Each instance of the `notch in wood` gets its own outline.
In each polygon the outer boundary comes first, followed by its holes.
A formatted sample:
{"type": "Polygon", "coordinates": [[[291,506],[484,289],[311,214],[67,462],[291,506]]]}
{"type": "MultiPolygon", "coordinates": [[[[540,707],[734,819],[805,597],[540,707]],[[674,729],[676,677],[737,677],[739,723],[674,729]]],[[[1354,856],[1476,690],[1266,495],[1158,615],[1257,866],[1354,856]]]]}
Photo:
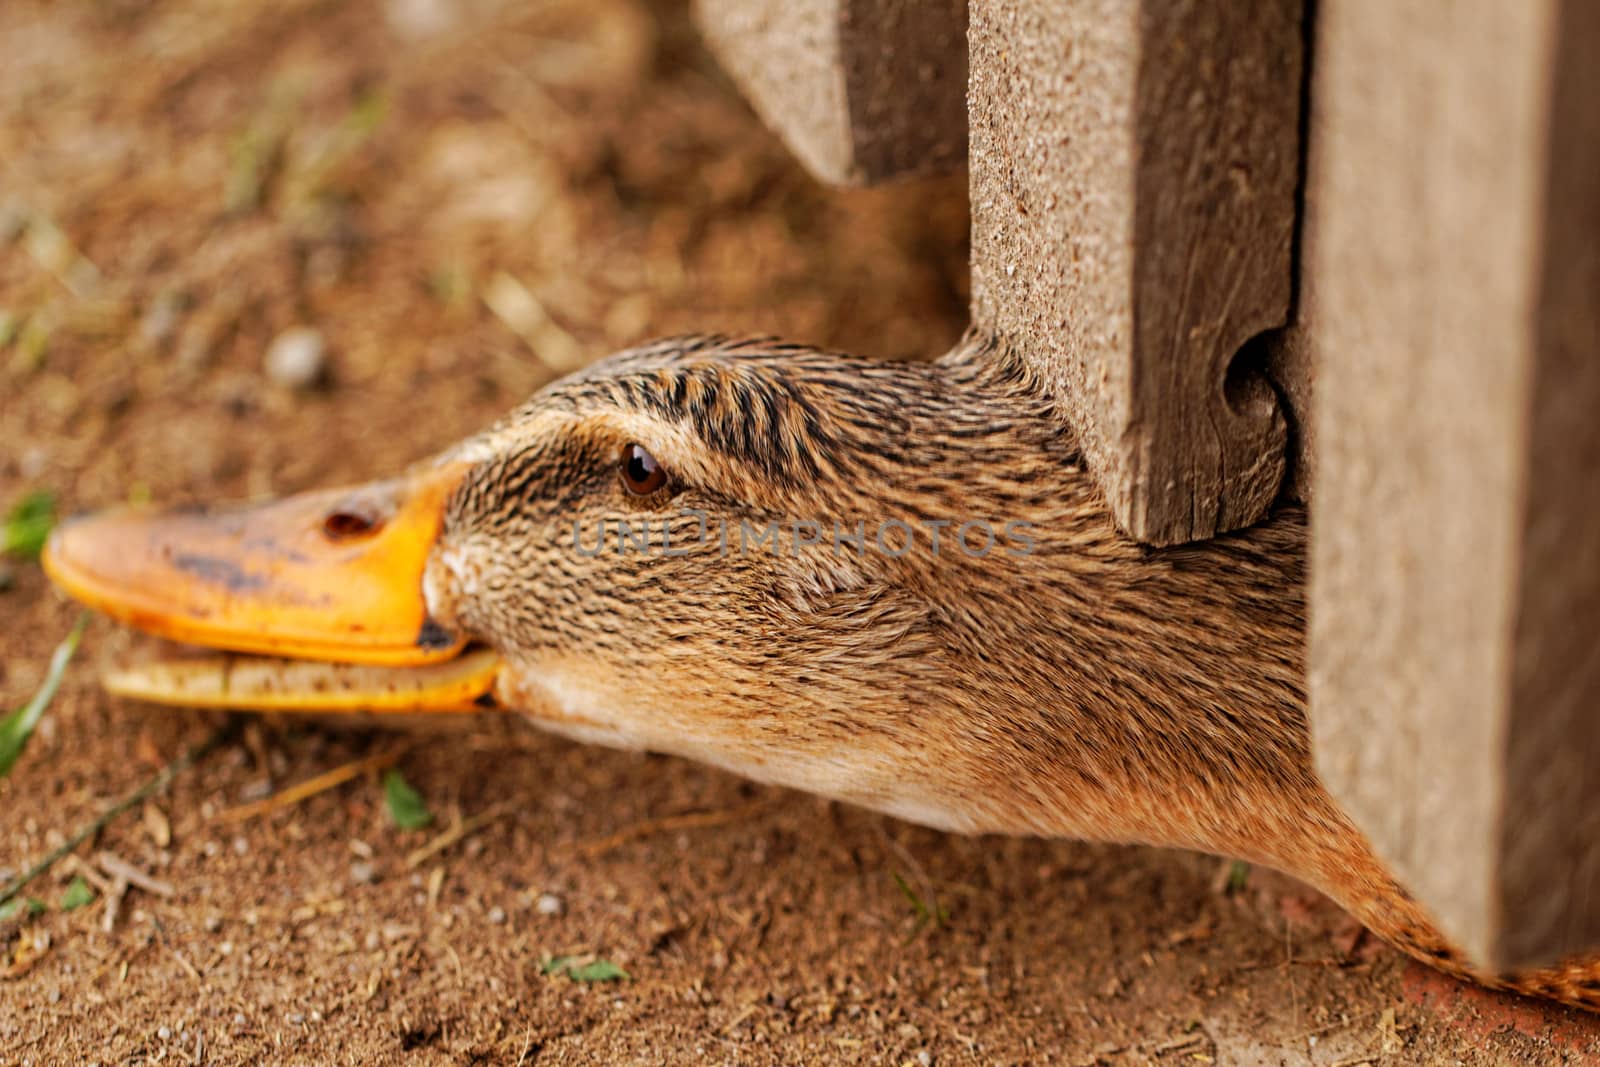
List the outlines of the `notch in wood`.
{"type": "Polygon", "coordinates": [[[1286,468],[1287,423],[1277,395],[1261,372],[1253,339],[1289,318],[1299,150],[1304,11],[1297,0],[1245,5],[1186,0],[1055,0],[973,0],[970,12],[970,147],[974,320],[1016,346],[1049,383],[1122,527],[1143,542],[1170,545],[1257,522],[1275,499],[1286,468]]]}

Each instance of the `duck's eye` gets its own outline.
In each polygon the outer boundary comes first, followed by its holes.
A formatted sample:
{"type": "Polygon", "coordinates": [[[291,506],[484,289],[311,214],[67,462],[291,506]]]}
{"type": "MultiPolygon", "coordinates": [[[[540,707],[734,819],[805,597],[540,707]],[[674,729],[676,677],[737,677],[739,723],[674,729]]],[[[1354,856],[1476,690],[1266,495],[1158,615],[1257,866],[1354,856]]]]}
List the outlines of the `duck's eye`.
{"type": "Polygon", "coordinates": [[[636,495],[643,496],[656,492],[667,482],[667,471],[648,450],[636,443],[628,443],[622,450],[619,462],[621,480],[628,491],[636,495]]]}

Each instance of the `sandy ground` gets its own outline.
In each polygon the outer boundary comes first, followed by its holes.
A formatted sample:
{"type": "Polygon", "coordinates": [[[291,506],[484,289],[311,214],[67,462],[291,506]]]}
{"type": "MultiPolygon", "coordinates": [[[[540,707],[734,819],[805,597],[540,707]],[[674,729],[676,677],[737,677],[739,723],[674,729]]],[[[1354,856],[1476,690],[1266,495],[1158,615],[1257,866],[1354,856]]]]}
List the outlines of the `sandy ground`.
{"type": "MultiPolygon", "coordinates": [[[[1471,990],[1403,961],[1316,895],[1268,871],[1233,880],[1217,858],[1059,842],[950,837],[669,759],[573,746],[499,719],[400,734],[258,719],[78,852],[86,867],[105,851],[171,885],[171,896],[132,888],[108,925],[106,901],[59,911],[70,863],[29,887],[47,910],[0,923],[0,1063],[984,1063],[1467,1064],[1585,1062],[1600,1049],[1600,1025],[1578,1013],[1471,990]],[[268,814],[236,821],[234,808],[354,761],[392,757],[439,817],[428,830],[393,829],[373,773],[268,814]],[[623,967],[627,981],[585,983],[542,971],[551,956],[593,956],[623,967]],[[418,856],[452,826],[469,832],[418,856]]],[[[844,194],[812,185],[761,128],[700,49],[680,8],[615,0],[145,3],[7,0],[0,16],[0,506],[46,486],[72,511],[125,500],[235,497],[361,480],[399,467],[485,423],[557,372],[649,335],[696,329],[769,332],[888,357],[937,355],[962,329],[966,283],[963,179],[844,194]],[[320,330],[331,355],[326,383],[296,392],[264,374],[263,355],[274,336],[297,324],[320,330]]],[[[0,870],[18,871],[213,729],[221,718],[136,707],[100,694],[94,673],[148,644],[97,620],[39,737],[0,792],[0,870]]],[[[25,700],[75,615],[31,564],[13,564],[1,600],[0,707],[25,700]]]]}

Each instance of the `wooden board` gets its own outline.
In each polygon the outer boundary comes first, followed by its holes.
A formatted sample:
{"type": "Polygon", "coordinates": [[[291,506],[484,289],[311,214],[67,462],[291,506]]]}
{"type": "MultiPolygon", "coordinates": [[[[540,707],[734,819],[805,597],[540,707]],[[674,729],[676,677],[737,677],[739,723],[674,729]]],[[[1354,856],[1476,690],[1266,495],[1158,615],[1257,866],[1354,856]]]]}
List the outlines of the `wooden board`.
{"type": "Polygon", "coordinates": [[[1298,0],[1233,5],[1192,0],[973,0],[970,15],[970,169],[972,181],[974,319],[1014,343],[1046,376],[1122,526],[1144,542],[1179,543],[1252,523],[1264,514],[1284,479],[1286,422],[1277,398],[1261,372],[1264,348],[1249,341],[1287,318],[1299,153],[1303,11],[1298,0]]]}
{"type": "Polygon", "coordinates": [[[966,149],[966,0],[696,0],[696,17],[705,39],[769,126],[775,129],[816,178],[835,184],[869,184],[892,178],[958,169],[966,149]]]}
{"type": "Polygon", "coordinates": [[[1492,968],[1537,963],[1600,945],[1600,77],[1591,57],[1600,49],[1600,8],[1583,0],[1327,2],[1320,4],[1314,113],[1319,132],[1316,275],[1318,460],[1312,561],[1311,708],[1317,769],[1397,872],[1467,951],[1492,968]]]}

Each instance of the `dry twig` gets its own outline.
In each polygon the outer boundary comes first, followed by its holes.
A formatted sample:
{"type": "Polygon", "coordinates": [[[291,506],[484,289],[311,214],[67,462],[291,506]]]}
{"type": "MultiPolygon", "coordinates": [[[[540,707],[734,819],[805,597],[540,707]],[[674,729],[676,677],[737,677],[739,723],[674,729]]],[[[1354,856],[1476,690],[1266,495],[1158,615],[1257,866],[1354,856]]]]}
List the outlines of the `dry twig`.
{"type": "Polygon", "coordinates": [[[415,869],[433,856],[508,813],[513,808],[509,802],[501,802],[482,812],[458,822],[426,844],[411,852],[406,858],[407,869],[415,869]]]}
{"type": "Polygon", "coordinates": [[[232,823],[244,821],[260,815],[294,806],[313,796],[339,786],[367,772],[385,769],[399,761],[405,750],[404,746],[352,761],[263,799],[224,810],[215,817],[215,822],[232,823]]]}
{"type": "Polygon", "coordinates": [[[749,817],[774,803],[771,799],[763,797],[737,807],[714,811],[690,813],[646,820],[600,839],[591,841],[581,846],[581,853],[587,858],[593,858],[634,840],[659,833],[714,827],[749,817]]]}
{"type": "Polygon", "coordinates": [[[78,846],[96,835],[117,818],[166,786],[178,775],[200,761],[230,738],[236,729],[236,721],[232,717],[200,744],[173,759],[154,776],[71,835],[62,844],[0,889],[0,905],[11,900],[26,886],[76,850],[78,846]]]}

